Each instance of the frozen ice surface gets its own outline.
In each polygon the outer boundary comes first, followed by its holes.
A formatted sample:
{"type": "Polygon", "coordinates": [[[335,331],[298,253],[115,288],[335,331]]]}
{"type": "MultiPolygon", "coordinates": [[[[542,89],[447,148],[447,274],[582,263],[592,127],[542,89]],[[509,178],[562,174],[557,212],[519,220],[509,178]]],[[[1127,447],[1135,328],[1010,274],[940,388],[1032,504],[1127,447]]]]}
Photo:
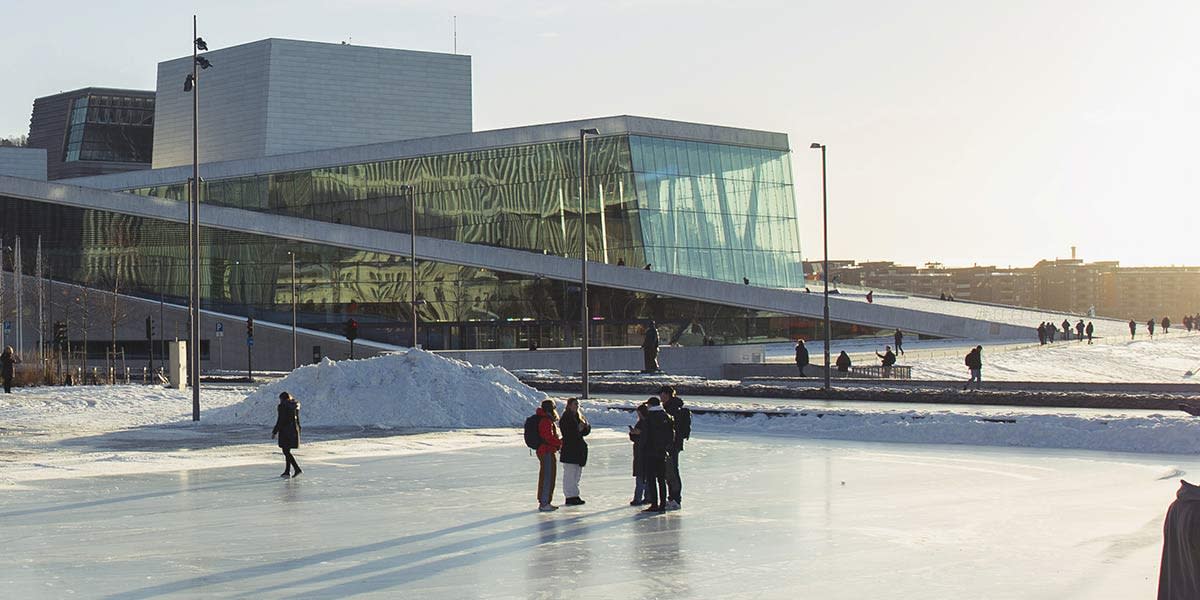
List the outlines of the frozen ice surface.
{"type": "Polygon", "coordinates": [[[0,587],[9,598],[342,598],[346,597],[497,598],[944,598],[1035,599],[1152,597],[1155,589],[1162,520],[1182,472],[1197,473],[1200,463],[1191,457],[1068,451],[826,441],[698,430],[683,455],[684,510],[646,517],[627,504],[631,496],[630,445],[620,430],[597,429],[581,487],[588,504],[543,515],[535,511],[536,463],[511,429],[490,444],[478,445],[471,431],[398,436],[441,449],[421,454],[331,455],[306,445],[296,453],[306,472],[294,481],[277,478],[282,462],[264,435],[256,448],[270,462],[226,468],[29,481],[20,486],[0,486],[0,587]]]}

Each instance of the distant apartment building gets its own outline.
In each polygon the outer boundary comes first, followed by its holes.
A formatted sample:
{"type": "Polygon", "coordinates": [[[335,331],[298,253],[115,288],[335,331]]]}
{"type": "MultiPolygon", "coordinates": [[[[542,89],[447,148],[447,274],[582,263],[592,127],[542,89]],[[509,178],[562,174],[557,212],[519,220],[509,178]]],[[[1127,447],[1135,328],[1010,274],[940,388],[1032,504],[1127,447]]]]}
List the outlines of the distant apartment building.
{"type": "Polygon", "coordinates": [[[1144,321],[1150,318],[1160,319],[1166,315],[1178,322],[1182,315],[1200,314],[1200,267],[1143,267],[1118,269],[1105,273],[1100,278],[1100,303],[1106,316],[1144,321]]]}
{"type": "Polygon", "coordinates": [[[151,168],[154,131],[155,91],[89,87],[34,99],[28,139],[30,147],[44,149],[46,153],[46,173],[49,180],[124,172],[151,168]]]}
{"type": "MultiPolygon", "coordinates": [[[[998,268],[994,266],[947,268],[938,263],[928,263],[923,267],[901,265],[888,261],[830,261],[831,282],[929,297],[953,296],[957,300],[981,302],[1068,312],[1082,315],[1094,310],[1096,315],[1123,319],[1134,318],[1140,321],[1167,316],[1177,320],[1186,314],[1200,314],[1200,267],[1180,267],[1122,268],[1117,261],[1101,261],[1086,263],[1080,259],[1041,260],[1031,268],[998,268]]],[[[810,261],[804,271],[819,281],[820,261],[810,261]]]]}

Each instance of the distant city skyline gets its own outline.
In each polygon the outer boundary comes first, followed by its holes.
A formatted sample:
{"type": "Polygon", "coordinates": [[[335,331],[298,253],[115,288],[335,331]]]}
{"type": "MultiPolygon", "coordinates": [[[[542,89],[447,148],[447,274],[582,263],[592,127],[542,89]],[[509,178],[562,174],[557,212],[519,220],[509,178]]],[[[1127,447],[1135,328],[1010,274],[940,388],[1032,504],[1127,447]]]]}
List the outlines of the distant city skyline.
{"type": "Polygon", "coordinates": [[[457,15],[457,51],[473,57],[475,130],[482,130],[605,115],[631,114],[785,132],[790,138],[804,259],[821,258],[821,187],[819,154],[807,148],[815,140],[829,146],[830,258],[921,264],[1028,266],[1042,259],[1067,258],[1073,245],[1084,261],[1117,260],[1123,265],[1200,265],[1200,247],[1184,235],[1197,187],[1191,144],[1199,136],[1200,42],[1188,30],[1200,15],[1200,4],[1170,0],[1139,7],[1110,1],[838,3],[765,1],[731,4],[674,0],[624,1],[573,7],[545,2],[451,3],[350,0],[333,6],[309,0],[180,4],[133,0],[100,12],[93,3],[3,4],[0,20],[11,25],[0,47],[7,59],[0,65],[0,136],[26,134],[33,98],[85,86],[154,89],[157,63],[190,52],[191,14],[198,11],[201,34],[214,49],[272,36],[444,52],[454,51],[452,20],[457,15]]]}

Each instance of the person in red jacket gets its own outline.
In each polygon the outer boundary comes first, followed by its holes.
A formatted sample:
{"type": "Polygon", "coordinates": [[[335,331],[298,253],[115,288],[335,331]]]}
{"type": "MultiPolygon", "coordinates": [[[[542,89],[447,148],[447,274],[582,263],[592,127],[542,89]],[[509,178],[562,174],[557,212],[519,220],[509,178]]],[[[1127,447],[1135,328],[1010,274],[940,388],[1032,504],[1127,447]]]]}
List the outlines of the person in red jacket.
{"type": "Polygon", "coordinates": [[[562,443],[557,431],[558,414],[553,400],[548,399],[543,401],[536,413],[541,418],[538,427],[542,442],[536,451],[540,466],[538,479],[537,492],[540,512],[556,511],[558,507],[551,504],[556,482],[556,466],[555,453],[561,448],[562,443]]]}

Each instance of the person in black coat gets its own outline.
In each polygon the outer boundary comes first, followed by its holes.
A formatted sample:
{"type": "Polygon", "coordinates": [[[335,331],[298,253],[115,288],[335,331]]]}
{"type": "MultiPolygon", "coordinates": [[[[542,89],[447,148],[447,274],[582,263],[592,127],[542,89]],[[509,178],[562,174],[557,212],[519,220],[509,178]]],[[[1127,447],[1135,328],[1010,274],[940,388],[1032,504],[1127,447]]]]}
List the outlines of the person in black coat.
{"type": "Polygon", "coordinates": [[[803,339],[798,340],[795,349],[795,362],[798,368],[800,378],[805,376],[805,367],[809,364],[810,360],[809,353],[806,347],[803,339]]]}
{"type": "Polygon", "coordinates": [[[281,392],[279,396],[279,404],[277,408],[277,421],[272,432],[272,438],[278,437],[278,446],[282,449],[285,459],[285,471],[280,475],[285,478],[298,476],[303,472],[290,451],[299,447],[301,428],[299,413],[300,406],[296,399],[287,392],[281,392]]]}
{"type": "Polygon", "coordinates": [[[1089,321],[1086,326],[1085,330],[1088,342],[1089,345],[1093,343],[1093,338],[1094,328],[1092,322],[1089,321]]]}
{"type": "Polygon", "coordinates": [[[852,364],[851,360],[847,353],[843,350],[839,355],[835,363],[838,371],[843,373],[848,372],[852,364]]]}
{"type": "Polygon", "coordinates": [[[658,331],[654,321],[650,321],[645,330],[642,345],[644,360],[644,365],[643,372],[649,373],[659,371],[659,366],[657,358],[659,350],[660,340],[658,331]]]}
{"type": "Polygon", "coordinates": [[[644,434],[645,438],[645,466],[648,476],[647,494],[651,504],[644,512],[665,513],[667,498],[666,461],[675,439],[674,424],[671,417],[666,413],[658,397],[652,397],[647,401],[648,409],[644,434]]]}
{"type": "Polygon", "coordinates": [[[14,352],[12,346],[6,346],[0,357],[0,377],[3,381],[3,385],[5,393],[11,393],[12,384],[15,374],[15,364],[21,362],[14,352]]]}
{"type": "Polygon", "coordinates": [[[644,433],[647,425],[648,405],[644,403],[637,407],[636,411],[638,419],[635,425],[629,427],[629,438],[633,445],[633,451],[632,472],[635,479],[634,497],[630,503],[631,506],[638,506],[649,503],[648,497],[646,493],[647,487],[647,481],[645,463],[645,438],[649,437],[644,433]]]}
{"type": "Polygon", "coordinates": [[[578,398],[567,399],[565,410],[559,422],[560,433],[562,442],[559,459],[563,467],[563,487],[566,505],[581,505],[586,503],[580,498],[579,485],[582,469],[586,465],[588,454],[588,447],[584,437],[590,433],[591,428],[586,418],[580,411],[578,398]]]}
{"type": "Polygon", "coordinates": [[[982,382],[981,376],[982,360],[981,354],[982,350],[982,346],[977,346],[966,355],[964,362],[970,372],[970,378],[963,389],[967,390],[973,381],[978,389],[982,382]]]}
{"type": "Polygon", "coordinates": [[[896,348],[896,352],[900,354],[904,354],[904,351],[902,347],[904,336],[903,332],[897,328],[894,333],[893,337],[896,348]]]}
{"type": "Polygon", "coordinates": [[[893,366],[896,362],[896,356],[890,346],[885,346],[885,353],[881,355],[878,353],[875,354],[881,359],[882,373],[883,378],[890,378],[893,366]]]}

